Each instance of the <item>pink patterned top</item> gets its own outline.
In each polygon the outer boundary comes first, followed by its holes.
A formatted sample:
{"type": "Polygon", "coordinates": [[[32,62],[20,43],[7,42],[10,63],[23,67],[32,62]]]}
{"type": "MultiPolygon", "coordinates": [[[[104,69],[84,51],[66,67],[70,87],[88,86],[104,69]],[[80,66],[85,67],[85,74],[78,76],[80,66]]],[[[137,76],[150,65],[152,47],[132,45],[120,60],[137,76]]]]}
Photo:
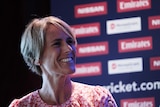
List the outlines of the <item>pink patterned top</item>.
{"type": "Polygon", "coordinates": [[[69,100],[68,100],[64,103],[60,105],[49,105],[44,102],[43,101],[39,95],[39,94],[38,90],[34,91],[19,99],[14,99],[9,106],[10,107],[117,107],[117,105],[113,97],[109,91],[103,87],[99,86],[93,86],[81,83],[73,82],[75,87],[71,96],[69,100]]]}

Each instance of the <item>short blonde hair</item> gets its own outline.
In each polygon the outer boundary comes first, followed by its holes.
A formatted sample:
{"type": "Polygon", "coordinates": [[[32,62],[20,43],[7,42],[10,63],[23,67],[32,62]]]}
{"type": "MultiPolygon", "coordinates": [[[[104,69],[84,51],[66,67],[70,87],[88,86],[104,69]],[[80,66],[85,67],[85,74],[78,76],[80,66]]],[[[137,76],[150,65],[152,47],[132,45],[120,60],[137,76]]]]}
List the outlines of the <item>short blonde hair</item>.
{"type": "Polygon", "coordinates": [[[57,28],[62,30],[70,36],[76,43],[77,44],[76,38],[72,31],[70,26],[65,22],[59,18],[52,16],[46,16],[48,17],[40,18],[36,18],[31,20],[31,22],[27,25],[25,30],[22,35],[20,47],[22,56],[23,56],[25,63],[29,66],[29,70],[30,69],[37,74],[40,75],[42,74],[42,72],[39,66],[34,63],[35,60],[39,60],[41,55],[43,51],[45,39],[46,30],[48,25],[51,24],[52,24],[57,27],[57,28]]]}

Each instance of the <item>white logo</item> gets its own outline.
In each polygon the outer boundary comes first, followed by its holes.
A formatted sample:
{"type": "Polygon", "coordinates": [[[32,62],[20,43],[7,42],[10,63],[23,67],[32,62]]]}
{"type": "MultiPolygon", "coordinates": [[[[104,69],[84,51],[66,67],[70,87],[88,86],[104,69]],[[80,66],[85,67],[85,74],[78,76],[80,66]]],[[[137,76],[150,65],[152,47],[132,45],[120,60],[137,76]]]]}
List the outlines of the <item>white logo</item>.
{"type": "Polygon", "coordinates": [[[115,74],[126,73],[137,72],[141,72],[143,69],[142,58],[140,57],[136,57],[138,58],[128,58],[124,59],[110,60],[108,62],[108,73],[111,74],[115,74]]]}
{"type": "Polygon", "coordinates": [[[119,19],[113,20],[109,20],[106,22],[107,26],[107,33],[108,35],[112,34],[125,33],[130,32],[141,31],[141,18],[139,17],[134,17],[130,18],[119,19]]]}

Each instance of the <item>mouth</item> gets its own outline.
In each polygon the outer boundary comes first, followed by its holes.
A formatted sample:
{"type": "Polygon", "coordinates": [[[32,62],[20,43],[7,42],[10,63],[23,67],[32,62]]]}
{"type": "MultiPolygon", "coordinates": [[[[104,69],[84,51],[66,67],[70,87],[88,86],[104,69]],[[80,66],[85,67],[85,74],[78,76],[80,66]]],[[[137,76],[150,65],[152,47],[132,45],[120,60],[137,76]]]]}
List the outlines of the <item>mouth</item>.
{"type": "Polygon", "coordinates": [[[64,58],[59,61],[66,63],[67,62],[73,61],[73,58],[69,57],[70,58],[64,58]]]}

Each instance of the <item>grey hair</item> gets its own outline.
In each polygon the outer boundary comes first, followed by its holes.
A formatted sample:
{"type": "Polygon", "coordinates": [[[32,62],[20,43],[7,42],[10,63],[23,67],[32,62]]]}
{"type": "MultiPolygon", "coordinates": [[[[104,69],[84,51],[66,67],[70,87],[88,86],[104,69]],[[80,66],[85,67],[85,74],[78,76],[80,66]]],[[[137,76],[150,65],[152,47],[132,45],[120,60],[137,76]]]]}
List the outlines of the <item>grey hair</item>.
{"type": "Polygon", "coordinates": [[[35,60],[39,60],[43,52],[45,41],[45,37],[46,31],[48,24],[52,24],[58,28],[59,29],[61,29],[73,39],[76,43],[77,44],[76,38],[71,29],[69,25],[65,22],[59,18],[53,16],[49,16],[47,17],[42,18],[38,18],[31,20],[31,21],[26,27],[26,28],[23,33],[21,39],[20,50],[21,48],[21,53],[25,62],[29,68],[30,70],[39,75],[43,74],[42,73],[42,72],[39,65],[35,64],[35,60]]]}

